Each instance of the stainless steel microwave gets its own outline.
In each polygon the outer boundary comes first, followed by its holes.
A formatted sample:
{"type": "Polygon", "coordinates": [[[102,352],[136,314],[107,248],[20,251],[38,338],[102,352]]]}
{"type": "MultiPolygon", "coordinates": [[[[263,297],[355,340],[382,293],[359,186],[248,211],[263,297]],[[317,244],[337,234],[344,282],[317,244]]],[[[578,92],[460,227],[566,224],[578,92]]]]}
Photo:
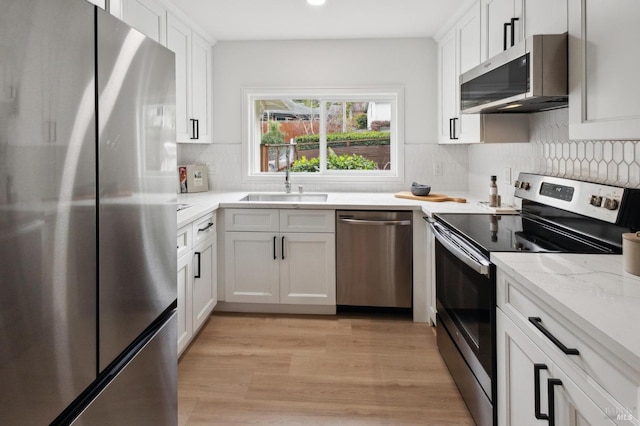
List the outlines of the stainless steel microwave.
{"type": "Polygon", "coordinates": [[[535,112],[568,106],[567,33],[556,35],[535,35],[528,38],[468,71],[460,75],[460,108],[462,113],[520,113],[535,112]]]}

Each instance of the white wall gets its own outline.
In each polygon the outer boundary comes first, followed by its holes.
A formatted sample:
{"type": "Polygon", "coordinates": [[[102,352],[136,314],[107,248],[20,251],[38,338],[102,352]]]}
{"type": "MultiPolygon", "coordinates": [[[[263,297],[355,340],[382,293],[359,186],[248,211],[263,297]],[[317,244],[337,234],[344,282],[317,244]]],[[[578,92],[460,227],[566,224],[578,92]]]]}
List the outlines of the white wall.
{"type": "Polygon", "coordinates": [[[429,183],[440,191],[466,191],[467,148],[463,147],[442,147],[437,145],[437,51],[435,42],[428,38],[402,38],[397,39],[268,41],[253,41],[219,42],[213,46],[213,144],[209,146],[180,144],[178,148],[178,162],[183,163],[199,162],[210,166],[210,186],[214,189],[278,190],[280,186],[265,184],[243,184],[241,173],[242,118],[242,87],[341,87],[404,86],[405,108],[405,182],[385,185],[360,183],[351,185],[333,184],[304,185],[307,190],[376,191],[395,191],[407,188],[412,181],[429,183]],[[443,161],[443,176],[433,176],[432,161],[443,161]]]}

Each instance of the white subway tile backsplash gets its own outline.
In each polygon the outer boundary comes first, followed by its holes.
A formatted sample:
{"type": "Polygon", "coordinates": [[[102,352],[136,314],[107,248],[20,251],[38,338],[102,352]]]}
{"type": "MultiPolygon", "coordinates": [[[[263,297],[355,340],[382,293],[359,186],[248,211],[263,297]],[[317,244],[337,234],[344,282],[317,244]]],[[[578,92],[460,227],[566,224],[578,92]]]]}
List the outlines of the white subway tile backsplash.
{"type": "MultiPolygon", "coordinates": [[[[486,195],[490,175],[500,176],[505,167],[511,168],[512,180],[516,180],[519,172],[532,172],[625,186],[640,188],[640,141],[590,141],[568,140],[568,108],[529,115],[531,143],[461,145],[405,144],[405,177],[402,183],[350,183],[304,184],[305,191],[333,191],[337,192],[360,191],[364,192],[373,191],[393,192],[407,189],[412,181],[428,183],[439,192],[468,192],[481,198],[486,195]],[[442,176],[435,176],[433,165],[436,161],[442,165],[442,176]]],[[[210,189],[217,190],[279,191],[283,187],[278,184],[242,183],[242,149],[239,143],[205,145],[189,144],[178,144],[178,164],[204,163],[209,166],[210,189]]],[[[498,187],[504,203],[514,203],[512,185],[500,180],[498,187]]]]}

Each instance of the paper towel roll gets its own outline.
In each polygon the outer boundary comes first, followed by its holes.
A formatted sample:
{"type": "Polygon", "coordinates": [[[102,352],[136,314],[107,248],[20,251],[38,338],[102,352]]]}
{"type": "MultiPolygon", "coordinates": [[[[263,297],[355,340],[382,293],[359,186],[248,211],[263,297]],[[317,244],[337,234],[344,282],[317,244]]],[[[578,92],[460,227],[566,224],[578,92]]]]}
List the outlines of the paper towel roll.
{"type": "Polygon", "coordinates": [[[640,232],[634,233],[622,233],[623,241],[623,267],[626,272],[640,276],[640,232]]]}

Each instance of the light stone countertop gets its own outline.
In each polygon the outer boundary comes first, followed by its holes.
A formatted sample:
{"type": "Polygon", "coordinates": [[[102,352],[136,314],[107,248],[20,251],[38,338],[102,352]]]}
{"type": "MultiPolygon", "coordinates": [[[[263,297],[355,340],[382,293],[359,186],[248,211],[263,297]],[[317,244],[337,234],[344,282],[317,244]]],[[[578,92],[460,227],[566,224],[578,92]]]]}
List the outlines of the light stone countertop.
{"type": "Polygon", "coordinates": [[[294,208],[317,209],[350,209],[373,210],[379,209],[420,210],[426,215],[430,215],[434,213],[492,213],[487,208],[477,204],[480,200],[463,193],[452,193],[448,195],[467,199],[467,203],[447,202],[426,202],[415,200],[396,198],[393,193],[349,193],[329,192],[327,202],[248,202],[239,200],[246,196],[249,192],[211,192],[179,194],[177,198],[178,203],[192,204],[192,206],[177,212],[178,229],[204,215],[219,208],[294,208]]]}
{"type": "Polygon", "coordinates": [[[632,366],[640,367],[640,277],[625,272],[622,265],[622,255],[527,253],[491,253],[491,259],[496,266],[524,285],[596,340],[600,341],[632,366]]]}

